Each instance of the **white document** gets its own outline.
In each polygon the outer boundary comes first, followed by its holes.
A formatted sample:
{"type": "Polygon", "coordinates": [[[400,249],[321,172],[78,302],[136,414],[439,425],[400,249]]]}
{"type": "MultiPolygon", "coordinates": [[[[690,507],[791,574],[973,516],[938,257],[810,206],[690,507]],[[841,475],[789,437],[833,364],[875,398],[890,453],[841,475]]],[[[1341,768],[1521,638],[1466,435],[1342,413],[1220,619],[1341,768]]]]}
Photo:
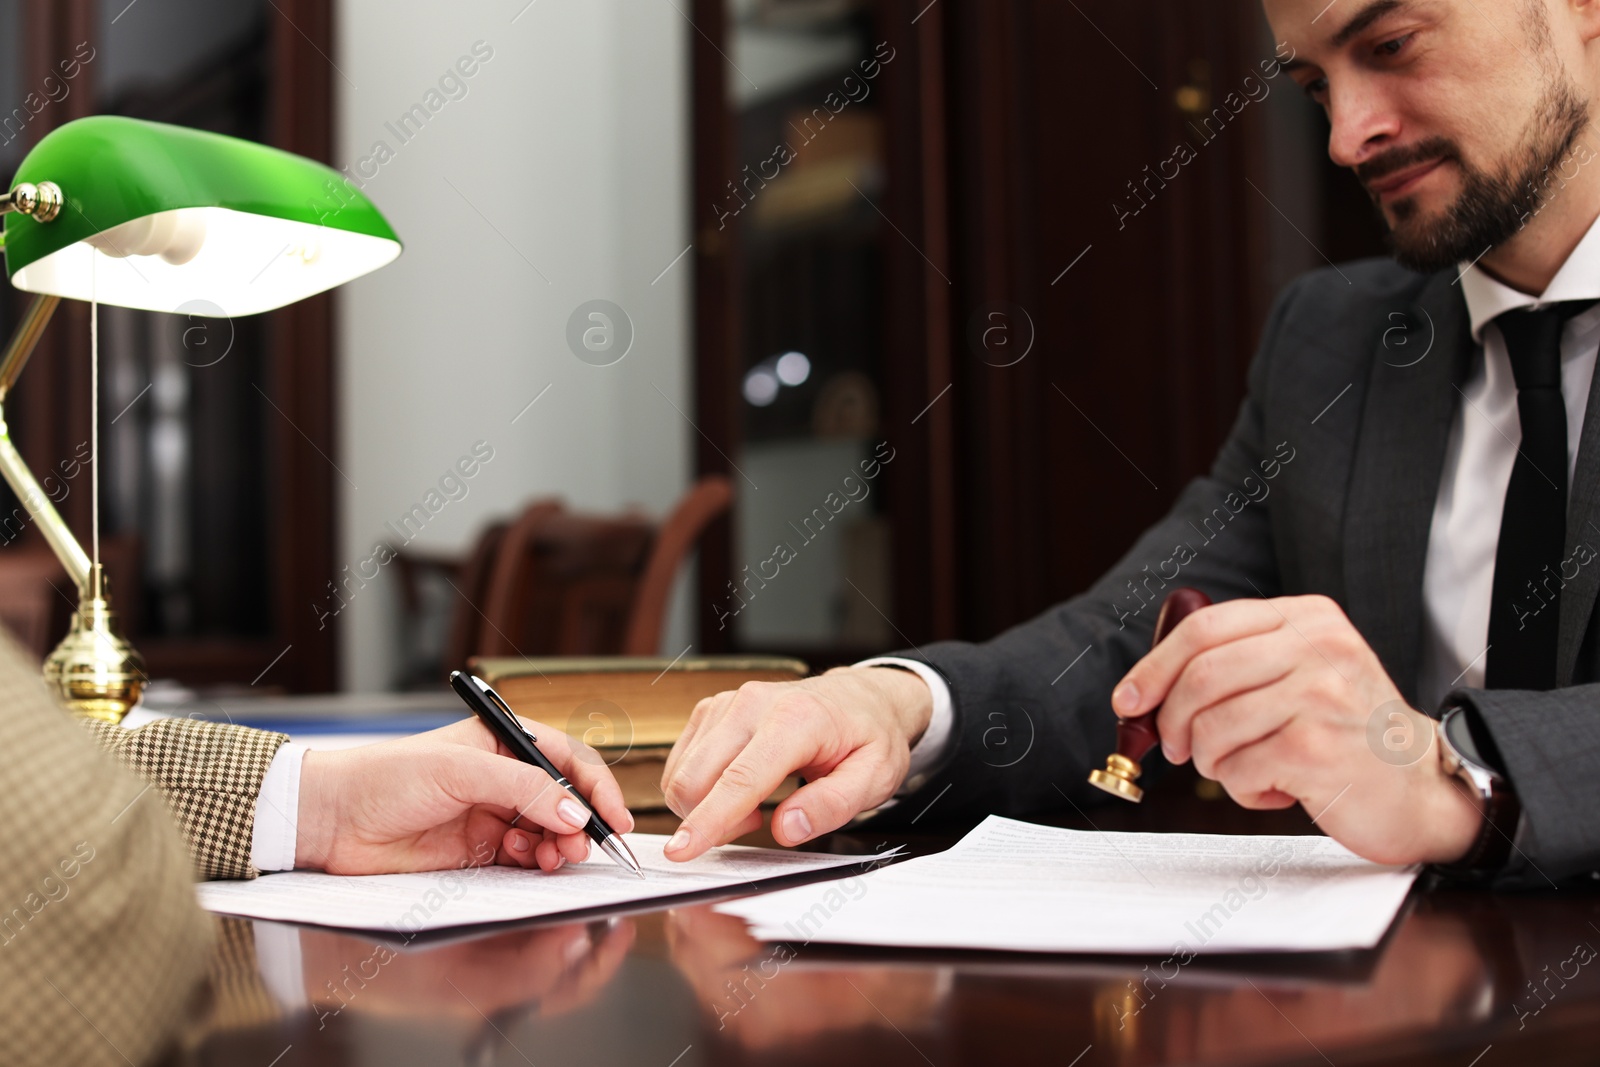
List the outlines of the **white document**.
{"type": "Polygon", "coordinates": [[[1052,828],[991,816],[949,851],[846,878],[718,904],[717,910],[743,917],[762,940],[1053,952],[1127,953],[1188,955],[1221,952],[1323,951],[1372,947],[1381,939],[1408,893],[1418,871],[1370,864],[1328,838],[1095,832],[1052,828]]]}
{"type": "Polygon", "coordinates": [[[309,871],[267,873],[252,881],[209,881],[197,886],[200,903],[208,910],[231,915],[346,928],[390,931],[403,935],[442,928],[529,918],[656,899],[714,889],[755,886],[760,880],[856,864],[870,864],[889,856],[843,856],[726,845],[685,864],[664,859],[664,835],[630,834],[625,837],[647,875],[643,880],[620,868],[596,848],[588,861],[549,872],[497,866],[412,874],[341,876],[309,871]]]}

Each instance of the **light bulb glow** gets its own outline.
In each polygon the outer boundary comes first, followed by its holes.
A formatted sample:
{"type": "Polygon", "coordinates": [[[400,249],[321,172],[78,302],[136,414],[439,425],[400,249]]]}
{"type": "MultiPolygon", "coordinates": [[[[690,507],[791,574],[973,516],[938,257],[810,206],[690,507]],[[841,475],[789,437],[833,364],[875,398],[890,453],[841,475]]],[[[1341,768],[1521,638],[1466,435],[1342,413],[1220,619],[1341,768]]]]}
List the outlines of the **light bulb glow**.
{"type": "Polygon", "coordinates": [[[743,382],[743,395],[752,406],[763,407],[771,405],[776,399],[780,389],[779,379],[772,372],[764,367],[758,367],[748,372],[743,382]]]}
{"type": "Polygon", "coordinates": [[[801,385],[808,379],[811,369],[811,363],[805,355],[797,351],[791,351],[777,358],[775,369],[777,378],[782,384],[793,387],[801,385]]]}

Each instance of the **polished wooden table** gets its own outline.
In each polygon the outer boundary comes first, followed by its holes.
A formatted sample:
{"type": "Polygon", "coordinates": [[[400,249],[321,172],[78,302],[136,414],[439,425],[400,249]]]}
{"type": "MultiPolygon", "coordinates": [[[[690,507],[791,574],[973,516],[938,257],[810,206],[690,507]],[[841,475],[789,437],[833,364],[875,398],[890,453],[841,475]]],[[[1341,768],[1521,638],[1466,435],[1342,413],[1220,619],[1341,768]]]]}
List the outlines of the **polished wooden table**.
{"type": "MultiPolygon", "coordinates": [[[[706,901],[580,921],[529,923],[403,946],[367,935],[228,919],[214,968],[215,995],[196,1059],[205,1064],[293,1067],[327,1064],[617,1064],[626,1067],[693,1067],[704,1064],[930,1065],[1048,1063],[1072,1067],[1159,1064],[1434,1064],[1462,1067],[1596,1062],[1600,1048],[1600,892],[1585,888],[1522,896],[1437,888],[1415,892],[1384,942],[1370,952],[1286,956],[1199,957],[1182,967],[1155,957],[1095,957],[769,945],[750,939],[741,921],[715,913],[706,901]]],[[[1302,816],[1245,814],[1226,800],[1201,801],[1190,791],[1167,789],[1170,802],[1069,812],[1054,821],[1083,828],[1311,832],[1302,816]]],[[[957,834],[889,835],[867,831],[824,838],[820,848],[868,853],[889,837],[924,853],[950,845],[957,834]]]]}

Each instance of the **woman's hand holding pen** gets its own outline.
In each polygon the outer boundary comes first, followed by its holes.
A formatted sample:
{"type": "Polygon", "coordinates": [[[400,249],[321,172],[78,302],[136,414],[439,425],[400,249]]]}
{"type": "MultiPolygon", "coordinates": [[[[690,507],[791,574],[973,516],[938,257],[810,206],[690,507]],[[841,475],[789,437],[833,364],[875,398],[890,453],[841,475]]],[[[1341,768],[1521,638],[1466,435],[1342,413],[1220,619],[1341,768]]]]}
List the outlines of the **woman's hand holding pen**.
{"type": "MultiPolygon", "coordinates": [[[[475,718],[425,733],[361,748],[305,752],[301,769],[295,866],[343,874],[391,873],[498,864],[550,870],[587,858],[591,844],[583,829],[590,815],[543,771],[515,759],[475,718]]],[[[624,804],[620,788],[604,761],[554,728],[524,720],[544,752],[604,819],[619,832],[629,832],[635,824],[624,804]]]]}

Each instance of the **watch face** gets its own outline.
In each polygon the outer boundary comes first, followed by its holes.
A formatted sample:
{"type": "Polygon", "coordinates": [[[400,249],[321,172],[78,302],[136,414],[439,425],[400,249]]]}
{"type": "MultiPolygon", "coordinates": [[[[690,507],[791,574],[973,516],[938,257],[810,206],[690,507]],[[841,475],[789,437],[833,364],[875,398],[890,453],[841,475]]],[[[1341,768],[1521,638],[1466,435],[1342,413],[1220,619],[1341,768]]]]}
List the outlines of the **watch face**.
{"type": "Polygon", "coordinates": [[[1446,711],[1439,724],[1447,755],[1453,752],[1468,772],[1487,775],[1496,781],[1505,781],[1506,775],[1500,754],[1491,734],[1464,708],[1457,706],[1446,711]]]}
{"type": "Polygon", "coordinates": [[[1442,731],[1450,746],[1461,759],[1480,768],[1485,765],[1472,734],[1467,715],[1458,708],[1448,712],[1441,721],[1442,731]]]}

